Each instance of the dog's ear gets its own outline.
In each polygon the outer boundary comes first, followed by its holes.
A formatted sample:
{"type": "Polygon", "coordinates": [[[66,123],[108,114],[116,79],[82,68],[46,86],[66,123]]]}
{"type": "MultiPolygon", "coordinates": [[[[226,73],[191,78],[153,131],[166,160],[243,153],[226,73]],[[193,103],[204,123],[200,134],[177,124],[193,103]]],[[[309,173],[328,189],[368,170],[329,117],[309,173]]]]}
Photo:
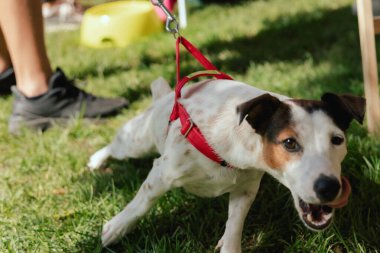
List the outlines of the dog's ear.
{"type": "Polygon", "coordinates": [[[344,128],[342,129],[347,129],[351,121],[354,119],[361,124],[363,123],[365,112],[366,102],[364,98],[357,96],[350,95],[346,94],[342,95],[338,95],[333,93],[326,93],[322,95],[321,100],[325,102],[329,108],[329,110],[333,113],[332,117],[344,128]]]}
{"type": "Polygon", "coordinates": [[[151,84],[151,91],[153,99],[154,102],[158,100],[162,97],[168,94],[172,91],[169,84],[163,77],[159,77],[158,79],[154,80],[151,84]]]}
{"type": "Polygon", "coordinates": [[[263,135],[268,127],[274,114],[283,103],[275,97],[268,94],[264,94],[260,96],[243,103],[237,106],[237,113],[239,116],[239,126],[245,118],[247,121],[258,134],[263,135]]]}

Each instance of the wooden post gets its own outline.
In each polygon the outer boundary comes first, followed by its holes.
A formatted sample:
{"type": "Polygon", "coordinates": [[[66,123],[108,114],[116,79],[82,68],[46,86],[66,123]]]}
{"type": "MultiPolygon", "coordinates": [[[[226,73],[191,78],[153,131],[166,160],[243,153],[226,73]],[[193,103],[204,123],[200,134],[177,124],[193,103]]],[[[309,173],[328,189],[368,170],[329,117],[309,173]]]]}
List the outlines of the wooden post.
{"type": "Polygon", "coordinates": [[[368,129],[371,134],[380,135],[380,106],[378,82],[377,64],[375,43],[374,22],[372,10],[372,4],[371,0],[357,0],[357,9],[359,29],[361,49],[364,84],[365,95],[367,104],[366,108],[368,129]]]}

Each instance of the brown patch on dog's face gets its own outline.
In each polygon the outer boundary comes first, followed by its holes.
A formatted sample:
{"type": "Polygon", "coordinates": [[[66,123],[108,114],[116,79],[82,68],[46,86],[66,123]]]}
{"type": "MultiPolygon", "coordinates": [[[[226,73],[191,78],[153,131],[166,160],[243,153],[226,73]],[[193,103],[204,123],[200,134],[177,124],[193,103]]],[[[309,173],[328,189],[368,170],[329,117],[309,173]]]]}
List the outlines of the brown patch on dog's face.
{"type": "Polygon", "coordinates": [[[239,125],[245,119],[257,133],[263,137],[273,141],[280,131],[288,127],[291,123],[291,114],[289,105],[282,102],[277,98],[269,94],[264,94],[260,96],[241,104],[237,108],[237,112],[240,116],[239,125]]]}
{"type": "Polygon", "coordinates": [[[261,135],[263,142],[263,157],[268,166],[273,169],[284,169],[286,163],[287,163],[294,158],[300,146],[296,140],[296,132],[291,127],[293,123],[292,118],[291,110],[289,105],[282,102],[278,99],[269,94],[264,94],[242,104],[237,107],[237,111],[240,115],[240,123],[245,119],[251,126],[255,130],[257,134],[261,135]],[[296,150],[291,150],[291,144],[295,145],[296,150]]]}
{"type": "MultiPolygon", "coordinates": [[[[286,167],[285,165],[292,160],[299,158],[301,155],[301,150],[300,146],[294,146],[295,148],[294,150],[290,150],[286,148],[287,143],[288,139],[296,142],[297,136],[296,132],[292,128],[288,127],[280,131],[274,140],[266,138],[263,139],[263,157],[268,166],[274,169],[280,170],[286,167]]],[[[298,143],[294,143],[294,145],[299,145],[298,143]]]]}

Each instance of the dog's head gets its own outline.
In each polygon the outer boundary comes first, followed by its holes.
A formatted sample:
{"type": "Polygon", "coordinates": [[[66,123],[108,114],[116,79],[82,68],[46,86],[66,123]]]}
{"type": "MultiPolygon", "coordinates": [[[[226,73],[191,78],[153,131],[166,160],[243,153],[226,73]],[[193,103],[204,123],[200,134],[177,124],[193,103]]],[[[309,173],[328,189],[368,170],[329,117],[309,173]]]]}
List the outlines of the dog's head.
{"type": "Polygon", "coordinates": [[[345,132],[353,118],[362,124],[366,107],[364,98],[348,95],[338,95],[331,93],[325,93],[320,101],[308,100],[287,100],[283,102],[268,94],[257,97],[238,106],[237,110],[241,123],[246,120],[256,133],[262,137],[263,147],[263,158],[267,166],[266,171],[275,177],[291,191],[295,205],[300,217],[307,227],[313,230],[323,230],[331,223],[335,209],[347,204],[351,188],[348,180],[341,176],[341,164],[347,152],[345,132]]]}

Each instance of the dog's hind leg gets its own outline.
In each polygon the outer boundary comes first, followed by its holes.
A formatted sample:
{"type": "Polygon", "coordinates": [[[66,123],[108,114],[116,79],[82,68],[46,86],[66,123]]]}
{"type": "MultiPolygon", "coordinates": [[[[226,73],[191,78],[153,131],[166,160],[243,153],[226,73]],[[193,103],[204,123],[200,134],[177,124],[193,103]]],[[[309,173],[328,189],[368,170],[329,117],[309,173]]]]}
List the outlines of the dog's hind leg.
{"type": "Polygon", "coordinates": [[[110,156],[110,147],[108,146],[106,146],[104,147],[91,156],[87,165],[87,167],[91,170],[95,170],[100,168],[110,156]]]}
{"type": "MultiPolygon", "coordinates": [[[[129,121],[120,129],[112,142],[107,146],[101,149],[91,156],[87,165],[90,170],[95,170],[100,168],[108,158],[122,159],[131,158],[138,158],[156,150],[154,138],[152,130],[152,125],[158,123],[153,121],[153,107],[149,107],[144,113],[137,116],[129,121]]],[[[168,83],[164,78],[161,77],[152,82],[151,86],[151,90],[153,98],[153,104],[172,91],[168,83]]]]}
{"type": "Polygon", "coordinates": [[[121,128],[119,130],[112,142],[108,145],[99,150],[91,156],[87,165],[90,170],[95,170],[100,168],[108,158],[114,158],[120,160],[130,158],[138,158],[155,151],[155,145],[151,130],[152,112],[151,114],[151,108],[145,112],[137,116],[129,121],[121,128]]]}
{"type": "Polygon", "coordinates": [[[244,223],[245,219],[258,191],[262,174],[258,174],[258,177],[253,181],[251,181],[242,188],[236,191],[230,193],[229,199],[228,218],[224,234],[218,243],[216,249],[221,249],[220,252],[223,253],[241,253],[241,240],[244,223]]]}
{"type": "Polygon", "coordinates": [[[153,205],[159,197],[166,193],[166,192],[172,188],[172,181],[165,177],[165,169],[167,169],[167,161],[161,157],[154,161],[153,168],[133,199],[123,210],[103,226],[102,241],[103,246],[107,246],[116,241],[125,234],[131,231],[139,219],[143,217],[153,205]]]}

